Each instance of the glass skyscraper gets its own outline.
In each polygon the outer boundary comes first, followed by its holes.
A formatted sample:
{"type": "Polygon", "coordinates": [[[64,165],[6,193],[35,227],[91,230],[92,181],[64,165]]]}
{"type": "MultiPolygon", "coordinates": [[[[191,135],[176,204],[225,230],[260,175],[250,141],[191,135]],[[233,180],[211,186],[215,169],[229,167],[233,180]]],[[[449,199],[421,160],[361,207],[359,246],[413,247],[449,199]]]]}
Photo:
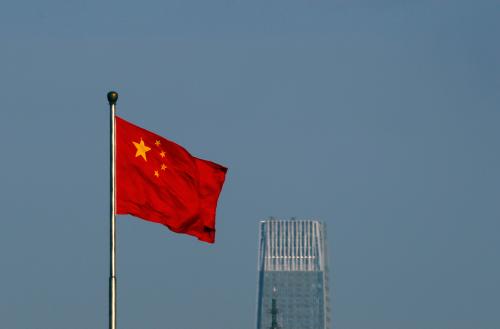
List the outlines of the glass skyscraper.
{"type": "Polygon", "coordinates": [[[277,326],[272,323],[274,317],[280,329],[330,329],[330,316],[326,235],[326,228],[324,223],[314,220],[281,220],[271,219],[260,222],[258,270],[257,321],[257,329],[269,329],[277,326]]]}

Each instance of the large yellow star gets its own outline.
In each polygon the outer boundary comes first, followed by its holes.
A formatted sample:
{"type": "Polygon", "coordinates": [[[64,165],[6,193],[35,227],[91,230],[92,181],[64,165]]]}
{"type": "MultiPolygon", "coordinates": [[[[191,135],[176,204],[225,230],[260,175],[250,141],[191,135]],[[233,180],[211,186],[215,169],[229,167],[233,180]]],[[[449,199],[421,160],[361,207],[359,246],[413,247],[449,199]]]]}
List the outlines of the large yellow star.
{"type": "Polygon", "coordinates": [[[142,156],[145,161],[147,161],[146,155],[146,151],[147,152],[151,150],[151,148],[145,145],[141,137],[140,143],[133,142],[133,143],[137,150],[135,156],[135,157],[142,156]]]}

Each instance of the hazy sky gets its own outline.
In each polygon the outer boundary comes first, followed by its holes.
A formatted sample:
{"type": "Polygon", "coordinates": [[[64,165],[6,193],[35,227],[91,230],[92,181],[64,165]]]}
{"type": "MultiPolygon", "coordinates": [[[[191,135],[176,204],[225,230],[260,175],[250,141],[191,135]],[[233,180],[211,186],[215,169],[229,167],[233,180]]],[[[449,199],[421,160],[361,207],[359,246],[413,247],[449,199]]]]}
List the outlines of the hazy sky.
{"type": "Polygon", "coordinates": [[[107,328],[108,303],[109,111],[105,93],[112,89],[119,91],[118,113],[126,119],[177,142],[195,154],[230,167],[218,210],[217,243],[211,246],[186,235],[176,235],[160,225],[125,216],[118,218],[118,325],[120,329],[253,329],[255,325],[257,242],[258,221],[269,216],[322,219],[328,225],[334,329],[491,329],[500,327],[500,173],[500,1],[255,0],[59,1],[3,1],[0,5],[0,139],[2,145],[0,179],[0,327],[20,329],[74,329],[107,328]]]}

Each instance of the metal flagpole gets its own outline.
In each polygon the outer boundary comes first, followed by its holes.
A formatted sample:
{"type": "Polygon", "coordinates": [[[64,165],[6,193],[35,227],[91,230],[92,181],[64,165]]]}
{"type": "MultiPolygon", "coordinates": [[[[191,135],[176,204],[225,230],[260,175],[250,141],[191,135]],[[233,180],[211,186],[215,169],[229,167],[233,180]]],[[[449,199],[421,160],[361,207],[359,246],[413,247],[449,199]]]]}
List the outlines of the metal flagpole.
{"type": "Polygon", "coordinates": [[[116,148],[116,127],[115,123],[116,103],[118,99],[118,92],[111,91],[106,95],[110,106],[110,128],[111,132],[110,137],[110,147],[111,151],[110,162],[110,227],[110,266],[109,289],[109,329],[116,329],[116,214],[115,193],[116,179],[115,170],[116,148]]]}

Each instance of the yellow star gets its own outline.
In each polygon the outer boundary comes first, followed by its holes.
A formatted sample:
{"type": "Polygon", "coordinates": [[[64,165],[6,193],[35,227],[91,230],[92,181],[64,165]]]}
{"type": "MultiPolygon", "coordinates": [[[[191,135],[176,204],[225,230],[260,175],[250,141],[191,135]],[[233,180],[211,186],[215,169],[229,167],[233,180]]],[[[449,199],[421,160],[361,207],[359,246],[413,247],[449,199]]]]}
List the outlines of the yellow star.
{"type": "Polygon", "coordinates": [[[145,145],[141,137],[140,143],[133,142],[133,143],[137,150],[135,156],[135,157],[142,156],[145,161],[147,161],[146,155],[146,151],[147,152],[151,150],[151,148],[145,145]]]}
{"type": "Polygon", "coordinates": [[[160,140],[156,140],[155,144],[156,146],[160,146],[161,144],[160,140]]]}
{"type": "Polygon", "coordinates": [[[163,159],[165,156],[165,152],[163,151],[162,152],[161,150],[160,155],[163,159]]]}
{"type": "Polygon", "coordinates": [[[154,174],[158,179],[159,177],[159,172],[160,171],[156,170],[155,169],[154,174]]]}
{"type": "Polygon", "coordinates": [[[164,164],[161,165],[161,170],[163,170],[167,169],[167,166],[164,164]]]}

